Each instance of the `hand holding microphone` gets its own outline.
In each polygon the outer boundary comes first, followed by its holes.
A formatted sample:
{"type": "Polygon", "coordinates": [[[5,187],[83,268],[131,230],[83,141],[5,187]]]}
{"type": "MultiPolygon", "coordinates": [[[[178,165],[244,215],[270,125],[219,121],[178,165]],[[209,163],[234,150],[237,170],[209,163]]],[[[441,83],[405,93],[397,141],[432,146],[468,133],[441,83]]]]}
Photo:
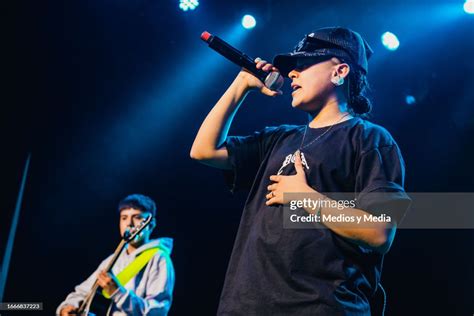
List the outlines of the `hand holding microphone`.
{"type": "MultiPolygon", "coordinates": [[[[280,89],[274,90],[269,89],[264,83],[253,74],[244,67],[240,72],[237,77],[237,80],[243,80],[246,86],[250,89],[255,89],[259,90],[263,94],[269,96],[274,97],[283,93],[280,89]]],[[[270,72],[270,71],[278,73],[278,70],[266,61],[256,57],[255,62],[255,67],[262,70],[266,72],[270,72]]]]}
{"type": "Polygon", "coordinates": [[[254,61],[248,56],[233,47],[218,37],[214,36],[207,32],[202,32],[201,39],[208,43],[209,47],[215,50],[220,54],[244,69],[254,76],[246,76],[246,72],[242,72],[238,75],[246,80],[250,88],[259,88],[261,92],[267,95],[274,96],[282,93],[279,90],[285,81],[274,66],[258,58],[254,61]],[[253,79],[259,79],[257,81],[253,79]]]}

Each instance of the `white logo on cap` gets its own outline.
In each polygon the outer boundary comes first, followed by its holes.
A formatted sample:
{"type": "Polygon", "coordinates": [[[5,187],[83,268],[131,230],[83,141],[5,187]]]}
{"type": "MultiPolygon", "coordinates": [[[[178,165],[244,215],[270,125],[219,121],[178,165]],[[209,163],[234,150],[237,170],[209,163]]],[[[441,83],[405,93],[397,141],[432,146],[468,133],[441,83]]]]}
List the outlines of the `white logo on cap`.
{"type": "Polygon", "coordinates": [[[312,37],[314,37],[315,34],[313,33],[311,33],[307,36],[312,37]]]}

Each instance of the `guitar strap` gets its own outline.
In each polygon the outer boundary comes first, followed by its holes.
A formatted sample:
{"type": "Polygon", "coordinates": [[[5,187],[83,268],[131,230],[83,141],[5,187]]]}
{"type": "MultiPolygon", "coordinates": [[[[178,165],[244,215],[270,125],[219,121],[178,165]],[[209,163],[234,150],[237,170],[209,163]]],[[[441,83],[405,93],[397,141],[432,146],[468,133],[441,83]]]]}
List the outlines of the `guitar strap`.
{"type": "MultiPolygon", "coordinates": [[[[168,250],[158,246],[159,247],[150,248],[144,251],[138,256],[126,267],[119,273],[116,277],[119,283],[124,287],[133,277],[137,275],[140,271],[151,259],[158,251],[167,256],[169,256],[168,250]]],[[[105,298],[110,299],[110,297],[103,289],[102,294],[105,298]]]]}

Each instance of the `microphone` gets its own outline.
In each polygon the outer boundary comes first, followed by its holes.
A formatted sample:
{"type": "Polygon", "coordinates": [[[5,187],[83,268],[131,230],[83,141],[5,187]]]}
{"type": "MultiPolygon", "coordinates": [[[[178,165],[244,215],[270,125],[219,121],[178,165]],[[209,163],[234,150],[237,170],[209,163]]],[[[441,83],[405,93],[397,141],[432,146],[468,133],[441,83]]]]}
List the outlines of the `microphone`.
{"type": "Polygon", "coordinates": [[[132,232],[134,228],[133,226],[131,227],[132,226],[128,226],[125,230],[123,238],[125,239],[129,239],[132,234],[132,232]]]}
{"type": "MultiPolygon", "coordinates": [[[[137,227],[135,226],[128,226],[125,231],[124,234],[124,238],[126,239],[130,239],[131,236],[137,231],[137,227]]],[[[137,236],[134,237],[137,238],[138,234],[137,236]]]]}
{"type": "Polygon", "coordinates": [[[233,47],[229,44],[220,38],[216,36],[212,35],[209,32],[205,31],[201,34],[201,39],[207,43],[209,47],[239,66],[245,68],[263,82],[267,88],[275,91],[281,88],[284,82],[284,80],[280,73],[275,71],[269,73],[257,68],[255,63],[250,57],[233,47]]]}

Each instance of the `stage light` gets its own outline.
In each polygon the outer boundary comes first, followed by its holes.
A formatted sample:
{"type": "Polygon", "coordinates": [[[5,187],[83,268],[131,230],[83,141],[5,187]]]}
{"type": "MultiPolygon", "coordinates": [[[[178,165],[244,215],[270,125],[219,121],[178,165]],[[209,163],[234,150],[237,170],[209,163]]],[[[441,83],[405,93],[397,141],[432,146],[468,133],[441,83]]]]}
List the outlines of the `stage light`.
{"type": "Polygon", "coordinates": [[[464,11],[469,14],[474,14],[474,0],[466,0],[464,4],[464,11]]]}
{"type": "MultiPolygon", "coordinates": [[[[156,66],[154,84],[158,89],[146,89],[147,85],[134,87],[133,101],[134,107],[127,107],[115,113],[114,120],[110,120],[105,124],[98,126],[94,132],[102,136],[97,137],[75,158],[77,162],[84,161],[93,161],[101,159],[109,159],[104,157],[113,157],[101,171],[105,174],[114,174],[118,169],[128,173],[132,173],[142,168],[141,164],[129,164],[133,161],[138,161],[150,150],[151,146],[159,153],[169,147],[175,139],[163,137],[156,137],[156,135],[178,135],[182,127],[180,123],[182,111],[177,109],[172,105],[177,104],[189,105],[181,109],[191,115],[195,115],[201,109],[192,106],[195,102],[209,91],[208,87],[212,86],[214,77],[202,74],[218,72],[220,68],[229,67],[236,67],[219,55],[213,52],[202,43],[196,33],[196,40],[191,42],[188,50],[180,51],[176,57],[178,61],[172,73],[163,74],[160,67],[156,66]],[[192,78],[199,78],[199,80],[189,80],[185,83],[186,93],[176,87],[183,87],[183,73],[192,78]],[[128,148],[124,155],[124,143],[128,148]]],[[[218,35],[236,47],[242,47],[244,39],[249,35],[237,19],[236,23],[229,23],[228,28],[220,30],[218,35]]],[[[110,178],[106,177],[100,182],[95,182],[111,190],[115,190],[113,181],[109,183],[110,178]]]]}
{"type": "Polygon", "coordinates": [[[242,26],[247,29],[251,29],[255,27],[256,26],[256,22],[255,18],[251,15],[245,15],[242,19],[242,26]]]}
{"type": "Polygon", "coordinates": [[[382,42],[385,47],[389,50],[393,51],[395,50],[399,47],[400,43],[396,35],[390,32],[385,32],[381,37],[382,42]]]}
{"type": "Polygon", "coordinates": [[[184,11],[193,10],[199,5],[199,1],[197,0],[180,0],[179,7],[180,9],[184,11]]]}
{"type": "Polygon", "coordinates": [[[411,95],[407,95],[405,99],[406,104],[409,105],[413,105],[417,102],[416,101],[415,97],[411,95]]]}

